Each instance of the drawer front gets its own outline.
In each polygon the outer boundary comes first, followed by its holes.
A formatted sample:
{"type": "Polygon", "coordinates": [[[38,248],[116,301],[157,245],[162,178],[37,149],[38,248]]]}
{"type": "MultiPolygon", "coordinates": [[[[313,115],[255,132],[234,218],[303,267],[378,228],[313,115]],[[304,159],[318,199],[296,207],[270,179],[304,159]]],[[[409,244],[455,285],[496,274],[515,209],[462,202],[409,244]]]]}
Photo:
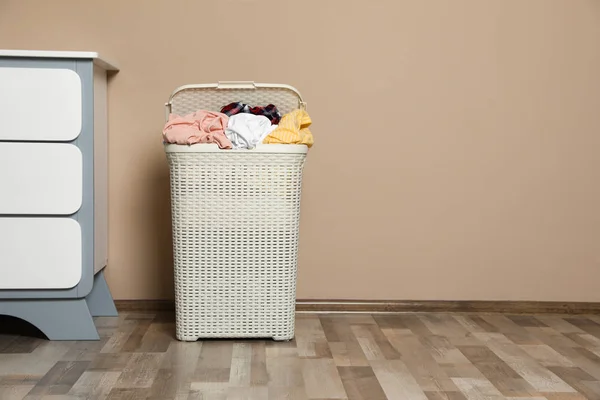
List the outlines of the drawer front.
{"type": "Polygon", "coordinates": [[[50,143],[14,143],[0,142],[0,214],[26,214],[67,215],[75,213],[82,207],[82,152],[75,146],[70,144],[50,143]]]}
{"type": "Polygon", "coordinates": [[[68,218],[0,218],[0,252],[2,256],[0,260],[0,289],[66,289],[71,288],[78,284],[82,275],[82,238],[80,226],[76,220],[68,218]]]}
{"type": "Polygon", "coordinates": [[[29,141],[71,141],[78,137],[82,128],[82,89],[81,80],[78,74],[72,70],[68,69],[36,68],[20,68],[0,67],[0,140],[29,141]]]}

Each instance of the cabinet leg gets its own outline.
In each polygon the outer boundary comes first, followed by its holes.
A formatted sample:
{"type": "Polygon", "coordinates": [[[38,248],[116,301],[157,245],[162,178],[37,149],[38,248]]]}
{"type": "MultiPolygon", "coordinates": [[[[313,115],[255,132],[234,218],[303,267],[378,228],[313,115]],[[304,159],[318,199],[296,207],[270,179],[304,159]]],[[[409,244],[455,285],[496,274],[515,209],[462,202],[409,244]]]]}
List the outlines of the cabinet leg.
{"type": "Polygon", "coordinates": [[[99,336],[93,321],[92,316],[84,299],[53,300],[47,299],[41,300],[4,300],[0,301],[0,314],[13,316],[24,320],[35,326],[51,340],[99,340],[99,336]]]}
{"type": "Polygon", "coordinates": [[[105,316],[107,317],[112,316],[118,316],[118,314],[111,294],[104,276],[104,272],[103,270],[94,275],[94,281],[92,290],[89,295],[85,299],[92,316],[96,317],[105,316]]]}

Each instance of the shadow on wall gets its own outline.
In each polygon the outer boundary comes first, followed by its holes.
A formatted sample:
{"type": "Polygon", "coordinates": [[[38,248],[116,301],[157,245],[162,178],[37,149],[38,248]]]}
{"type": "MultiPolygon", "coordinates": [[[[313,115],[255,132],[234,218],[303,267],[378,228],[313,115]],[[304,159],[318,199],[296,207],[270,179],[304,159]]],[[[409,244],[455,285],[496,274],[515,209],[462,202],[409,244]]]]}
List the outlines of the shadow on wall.
{"type": "Polygon", "coordinates": [[[153,259],[151,265],[156,265],[156,270],[154,276],[155,293],[160,294],[156,298],[167,299],[174,299],[174,281],[172,235],[169,170],[166,158],[163,152],[161,162],[154,162],[150,163],[148,172],[150,179],[144,195],[148,202],[149,211],[152,216],[150,225],[148,228],[154,243],[152,253],[153,259]]]}

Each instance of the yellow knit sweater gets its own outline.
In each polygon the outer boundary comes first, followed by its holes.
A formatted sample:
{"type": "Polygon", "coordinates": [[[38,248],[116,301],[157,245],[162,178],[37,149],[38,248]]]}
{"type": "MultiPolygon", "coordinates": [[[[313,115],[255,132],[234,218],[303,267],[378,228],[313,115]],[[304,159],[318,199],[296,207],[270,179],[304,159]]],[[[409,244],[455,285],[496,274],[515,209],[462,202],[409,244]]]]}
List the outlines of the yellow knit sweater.
{"type": "Polygon", "coordinates": [[[264,144],[304,144],[310,147],[314,144],[314,139],[312,134],[308,128],[312,122],[310,117],[306,111],[301,109],[296,109],[282,116],[277,128],[272,131],[263,141],[264,144]]]}

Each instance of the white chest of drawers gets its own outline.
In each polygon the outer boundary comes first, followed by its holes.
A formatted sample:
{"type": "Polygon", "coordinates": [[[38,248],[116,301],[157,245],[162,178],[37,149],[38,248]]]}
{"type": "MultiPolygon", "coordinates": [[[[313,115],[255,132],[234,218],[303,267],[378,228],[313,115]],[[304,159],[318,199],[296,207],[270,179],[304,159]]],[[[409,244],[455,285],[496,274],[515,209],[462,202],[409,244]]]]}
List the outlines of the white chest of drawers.
{"type": "Polygon", "coordinates": [[[104,277],[107,261],[107,74],[118,69],[92,52],[71,52],[0,50],[0,313],[19,317],[37,326],[50,339],[80,340],[99,339],[91,316],[117,314],[104,277]]]}

